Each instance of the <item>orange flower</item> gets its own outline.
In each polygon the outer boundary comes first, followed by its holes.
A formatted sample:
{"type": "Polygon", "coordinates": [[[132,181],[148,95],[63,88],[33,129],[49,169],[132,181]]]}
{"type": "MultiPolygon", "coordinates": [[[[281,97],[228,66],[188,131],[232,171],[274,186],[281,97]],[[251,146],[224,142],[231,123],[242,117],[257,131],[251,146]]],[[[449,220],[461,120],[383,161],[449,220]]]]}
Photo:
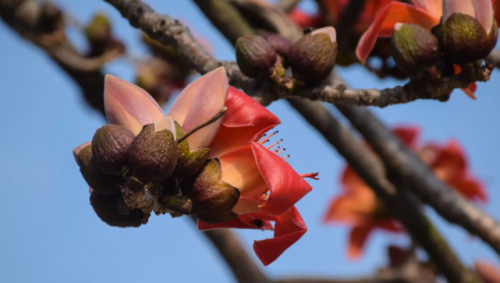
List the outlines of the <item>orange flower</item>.
{"type": "MultiPolygon", "coordinates": [[[[398,223],[386,210],[373,191],[354,171],[351,166],[347,166],[343,172],[341,181],[343,189],[341,195],[333,199],[324,218],[324,223],[346,223],[352,227],[349,238],[347,254],[350,259],[358,259],[362,254],[363,248],[371,232],[377,229],[398,233],[403,231],[398,223]]],[[[456,141],[450,141],[443,145],[435,143],[428,143],[420,146],[418,142],[419,128],[406,126],[394,128],[393,132],[410,148],[419,153],[424,162],[429,165],[437,176],[468,199],[486,202],[487,196],[482,184],[469,173],[467,166],[467,160],[463,151],[456,141]]]]}

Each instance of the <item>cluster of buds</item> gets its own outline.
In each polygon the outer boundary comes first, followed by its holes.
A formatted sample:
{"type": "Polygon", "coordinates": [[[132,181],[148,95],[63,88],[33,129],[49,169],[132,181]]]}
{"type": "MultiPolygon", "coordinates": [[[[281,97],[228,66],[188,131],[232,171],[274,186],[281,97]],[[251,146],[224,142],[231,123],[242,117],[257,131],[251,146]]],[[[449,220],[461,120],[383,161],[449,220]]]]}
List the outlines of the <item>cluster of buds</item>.
{"type": "Polygon", "coordinates": [[[479,6],[473,3],[478,1],[466,1],[462,4],[452,0],[443,2],[443,15],[438,25],[429,30],[420,25],[408,23],[397,23],[391,39],[391,47],[392,55],[397,66],[403,71],[410,75],[415,74],[435,66],[439,66],[439,62],[444,62],[446,67],[454,64],[461,66],[475,63],[482,60],[489,54],[496,44],[498,35],[498,28],[491,10],[485,9],[488,4],[491,8],[491,3],[484,3],[479,6]]]}
{"type": "Polygon", "coordinates": [[[315,30],[307,30],[304,36],[293,44],[281,36],[277,35],[268,35],[264,36],[248,35],[238,38],[236,45],[236,59],[241,71],[246,75],[252,78],[267,79],[278,83],[291,80],[284,80],[288,66],[292,72],[294,81],[298,81],[304,84],[314,83],[322,81],[331,73],[334,66],[337,55],[336,30],[332,27],[327,27],[315,30]]]}

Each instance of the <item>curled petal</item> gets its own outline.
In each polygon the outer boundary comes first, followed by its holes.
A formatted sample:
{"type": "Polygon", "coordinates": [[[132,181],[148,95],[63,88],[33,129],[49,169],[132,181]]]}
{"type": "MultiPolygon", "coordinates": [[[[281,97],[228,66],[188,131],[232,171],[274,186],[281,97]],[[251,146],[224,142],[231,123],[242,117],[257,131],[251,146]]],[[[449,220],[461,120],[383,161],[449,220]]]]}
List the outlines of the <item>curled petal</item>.
{"type": "Polygon", "coordinates": [[[164,117],[163,111],[152,97],[143,89],[133,84],[119,78],[110,75],[106,75],[105,80],[104,100],[106,116],[110,124],[116,124],[124,126],[136,135],[139,133],[144,125],[156,122],[164,117]]]}
{"type": "Polygon", "coordinates": [[[266,132],[280,123],[279,119],[265,108],[250,97],[237,89],[233,87],[229,87],[225,105],[228,109],[224,116],[222,124],[214,139],[210,145],[210,158],[222,156],[222,155],[247,144],[251,141],[254,141],[262,136],[266,132]]]}
{"type": "Polygon", "coordinates": [[[356,53],[359,60],[364,64],[374,45],[378,37],[390,37],[394,30],[396,23],[411,23],[420,25],[430,30],[433,27],[439,23],[439,19],[425,10],[408,4],[394,1],[383,8],[377,15],[375,20],[361,38],[356,49],[356,53]]]}
{"type": "Polygon", "coordinates": [[[276,217],[276,222],[274,231],[274,237],[272,238],[259,241],[255,241],[253,247],[256,254],[262,262],[266,266],[274,261],[287,249],[302,237],[307,230],[307,228],[302,218],[296,208],[293,206],[286,212],[281,215],[276,217]]]}
{"type": "Polygon", "coordinates": [[[500,271],[498,267],[489,262],[485,261],[475,261],[474,265],[476,272],[482,280],[486,283],[500,283],[500,271]]]}
{"type": "Polygon", "coordinates": [[[393,128],[393,133],[397,136],[409,147],[413,149],[416,149],[418,137],[420,133],[420,129],[418,127],[414,126],[399,126],[393,128]]]}
{"type": "Polygon", "coordinates": [[[367,240],[374,227],[370,225],[363,226],[357,226],[352,229],[349,235],[349,242],[348,246],[347,255],[350,260],[356,260],[360,258],[362,254],[367,240]]]}
{"type": "Polygon", "coordinates": [[[277,216],[287,211],[298,201],[309,192],[312,190],[312,187],[296,172],[294,170],[289,164],[276,154],[270,151],[258,143],[252,142],[251,145],[258,168],[269,188],[269,197],[265,203],[261,206],[261,211],[269,215],[277,216]]]}
{"type": "Polygon", "coordinates": [[[86,142],[79,146],[74,149],[73,150],[73,154],[76,162],[78,165],[78,157],[79,153],[81,150],[89,145],[91,145],[91,141],[87,141],[89,142],[86,142]]]}
{"type": "MultiPolygon", "coordinates": [[[[196,80],[185,88],[174,103],[167,114],[180,124],[185,133],[186,133],[203,123],[207,121],[221,111],[225,103],[228,86],[228,82],[226,72],[224,68],[220,67],[204,75],[196,80]]],[[[199,130],[187,138],[191,150],[207,146],[211,143],[222,121],[220,120],[207,126],[199,130]]]]}
{"type": "Polygon", "coordinates": [[[476,100],[475,92],[477,89],[477,83],[475,82],[470,84],[469,84],[467,88],[462,89],[463,92],[469,97],[474,100],[476,100]]]}
{"type": "Polygon", "coordinates": [[[270,230],[271,232],[273,229],[272,225],[269,220],[260,218],[257,214],[249,214],[245,215],[240,215],[239,217],[226,222],[215,224],[208,224],[198,220],[198,229],[201,231],[216,229],[223,228],[250,229],[270,230]]]}

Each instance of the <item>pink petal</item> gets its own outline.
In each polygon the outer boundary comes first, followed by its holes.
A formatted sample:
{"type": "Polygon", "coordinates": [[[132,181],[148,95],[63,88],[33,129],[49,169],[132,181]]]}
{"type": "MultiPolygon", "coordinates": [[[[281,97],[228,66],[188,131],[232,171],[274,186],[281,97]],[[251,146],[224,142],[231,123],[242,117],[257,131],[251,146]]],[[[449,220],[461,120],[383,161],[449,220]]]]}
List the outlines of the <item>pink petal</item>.
{"type": "Polygon", "coordinates": [[[472,0],[475,10],[475,17],[482,25],[486,31],[488,34],[493,26],[493,14],[494,16],[492,1],[490,0],[472,0]]]}
{"type": "Polygon", "coordinates": [[[231,151],[241,147],[259,138],[270,129],[281,123],[279,119],[256,101],[241,91],[233,87],[229,87],[225,105],[228,109],[225,115],[221,126],[210,146],[210,158],[218,157],[231,151]]]}
{"type": "Polygon", "coordinates": [[[109,123],[121,125],[125,127],[137,135],[141,130],[144,125],[156,122],[164,117],[163,111],[161,109],[154,99],[143,89],[133,84],[119,78],[106,74],[105,81],[104,102],[106,115],[109,123]]]}
{"type": "Polygon", "coordinates": [[[312,32],[312,35],[321,34],[327,34],[330,38],[331,42],[336,42],[336,29],[330,26],[328,27],[324,27],[316,30],[312,32]]]}
{"type": "Polygon", "coordinates": [[[74,149],[73,150],[73,154],[76,162],[78,165],[78,156],[80,151],[89,145],[91,145],[91,141],[87,141],[89,142],[86,142],[79,146],[74,149]]]}
{"type": "Polygon", "coordinates": [[[176,129],[174,121],[172,117],[168,116],[165,117],[155,123],[155,132],[158,132],[166,129],[173,133],[175,141],[176,139],[177,141],[176,133],[176,129]]]}
{"type": "MultiPolygon", "coordinates": [[[[474,4],[472,0],[443,0],[443,21],[447,21],[446,20],[451,14],[456,13],[460,13],[475,17],[475,9],[474,4]]],[[[491,6],[491,1],[490,4],[491,6]]]]}
{"type": "Polygon", "coordinates": [[[411,23],[418,24],[430,30],[433,27],[439,23],[439,18],[424,9],[416,7],[415,6],[399,2],[392,2],[384,7],[377,15],[376,19],[363,35],[358,43],[356,53],[359,60],[364,64],[367,58],[374,46],[378,37],[390,37],[392,34],[397,23],[411,23]]]}
{"type": "Polygon", "coordinates": [[[292,245],[296,242],[307,232],[307,228],[301,216],[295,207],[293,206],[286,212],[276,217],[276,221],[274,237],[272,238],[259,241],[255,241],[253,247],[256,254],[262,262],[266,266],[272,263],[292,245]]]}
{"type": "Polygon", "coordinates": [[[312,187],[285,161],[275,153],[267,149],[258,143],[252,142],[250,144],[254,154],[257,166],[269,189],[269,197],[265,203],[261,206],[261,211],[268,215],[277,216],[282,214],[287,211],[306,194],[312,190],[312,187]]]}
{"type": "MultiPolygon", "coordinates": [[[[210,72],[199,78],[185,88],[174,103],[167,116],[172,116],[175,121],[177,121],[184,131],[186,133],[215,116],[223,107],[225,103],[228,86],[228,82],[225,68],[221,67],[210,72]]],[[[187,138],[191,150],[207,146],[211,143],[221,123],[220,119],[219,121],[207,126],[187,138]]]]}

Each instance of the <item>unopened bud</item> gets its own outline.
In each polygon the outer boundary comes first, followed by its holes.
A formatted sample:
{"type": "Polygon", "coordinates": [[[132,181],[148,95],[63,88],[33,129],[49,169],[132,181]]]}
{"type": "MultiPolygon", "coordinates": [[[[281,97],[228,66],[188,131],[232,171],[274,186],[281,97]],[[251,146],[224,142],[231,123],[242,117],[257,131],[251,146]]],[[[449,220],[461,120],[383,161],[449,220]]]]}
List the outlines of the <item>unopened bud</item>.
{"type": "Polygon", "coordinates": [[[114,176],[108,175],[99,170],[95,163],[93,159],[92,145],[88,145],[79,152],[78,157],[78,164],[79,164],[81,173],[89,186],[95,191],[102,194],[113,194],[119,192],[121,187],[125,181],[121,176],[114,176]]]}
{"type": "Polygon", "coordinates": [[[271,34],[273,35],[266,35],[262,36],[266,41],[270,43],[276,52],[280,55],[285,58],[288,56],[290,48],[291,48],[291,44],[287,39],[280,35],[276,34],[271,34]]]}
{"type": "Polygon", "coordinates": [[[95,212],[101,220],[111,226],[122,227],[122,228],[129,227],[138,227],[146,222],[148,216],[144,214],[141,210],[129,208],[131,209],[129,210],[122,206],[126,205],[123,200],[121,194],[105,195],[100,194],[95,191],[91,193],[90,202],[95,212]]]}
{"type": "Polygon", "coordinates": [[[411,24],[397,24],[391,39],[391,51],[395,62],[399,69],[408,74],[415,74],[436,64],[439,57],[439,47],[437,38],[429,31],[419,25],[411,24]]]}
{"type": "Polygon", "coordinates": [[[232,210],[239,198],[240,194],[237,189],[220,180],[222,175],[220,163],[216,160],[210,160],[202,170],[196,176],[184,180],[182,184],[182,193],[191,199],[193,207],[193,213],[197,218],[206,223],[212,224],[224,222],[238,217],[232,210]]]}
{"type": "Polygon", "coordinates": [[[272,45],[263,38],[255,35],[246,35],[238,39],[236,43],[236,59],[239,67],[243,74],[252,78],[267,78],[271,75],[273,70],[272,68],[277,59],[277,55],[272,45]]]}
{"type": "Polygon", "coordinates": [[[306,34],[291,46],[289,53],[288,59],[294,78],[305,83],[314,83],[324,80],[332,72],[338,51],[337,50],[336,35],[334,27],[325,27],[306,34]]]}
{"type": "Polygon", "coordinates": [[[454,13],[446,19],[446,21],[435,28],[434,32],[438,38],[441,49],[445,58],[456,64],[465,64],[484,59],[496,45],[498,34],[497,24],[493,20],[493,26],[487,31],[478,20],[471,16],[459,13],[454,13]]]}
{"type": "Polygon", "coordinates": [[[87,38],[91,44],[102,43],[107,41],[111,39],[111,25],[105,14],[99,13],[94,16],[89,24],[85,28],[85,34],[87,38]]]}
{"type": "Polygon", "coordinates": [[[154,123],[144,126],[142,130],[134,140],[130,146],[128,152],[128,163],[132,170],[134,175],[142,181],[144,182],[155,181],[162,181],[170,177],[176,166],[179,153],[177,147],[177,143],[172,132],[168,130],[163,130],[156,132],[154,123]]]}
{"type": "MultiPolygon", "coordinates": [[[[200,170],[207,162],[210,150],[210,148],[208,147],[199,148],[195,150],[191,151],[188,144],[187,139],[186,139],[179,143],[178,142],[178,147],[179,155],[178,162],[175,170],[174,175],[180,178],[183,178],[192,176],[199,172],[200,170]]],[[[179,139],[183,137],[184,133],[180,126],[176,122],[176,134],[179,139]]]]}
{"type": "Polygon", "coordinates": [[[92,148],[94,161],[97,167],[103,172],[110,175],[122,175],[127,164],[127,152],[130,145],[135,138],[134,134],[124,127],[119,125],[109,124],[98,129],[95,134],[92,141],[92,148]]]}

